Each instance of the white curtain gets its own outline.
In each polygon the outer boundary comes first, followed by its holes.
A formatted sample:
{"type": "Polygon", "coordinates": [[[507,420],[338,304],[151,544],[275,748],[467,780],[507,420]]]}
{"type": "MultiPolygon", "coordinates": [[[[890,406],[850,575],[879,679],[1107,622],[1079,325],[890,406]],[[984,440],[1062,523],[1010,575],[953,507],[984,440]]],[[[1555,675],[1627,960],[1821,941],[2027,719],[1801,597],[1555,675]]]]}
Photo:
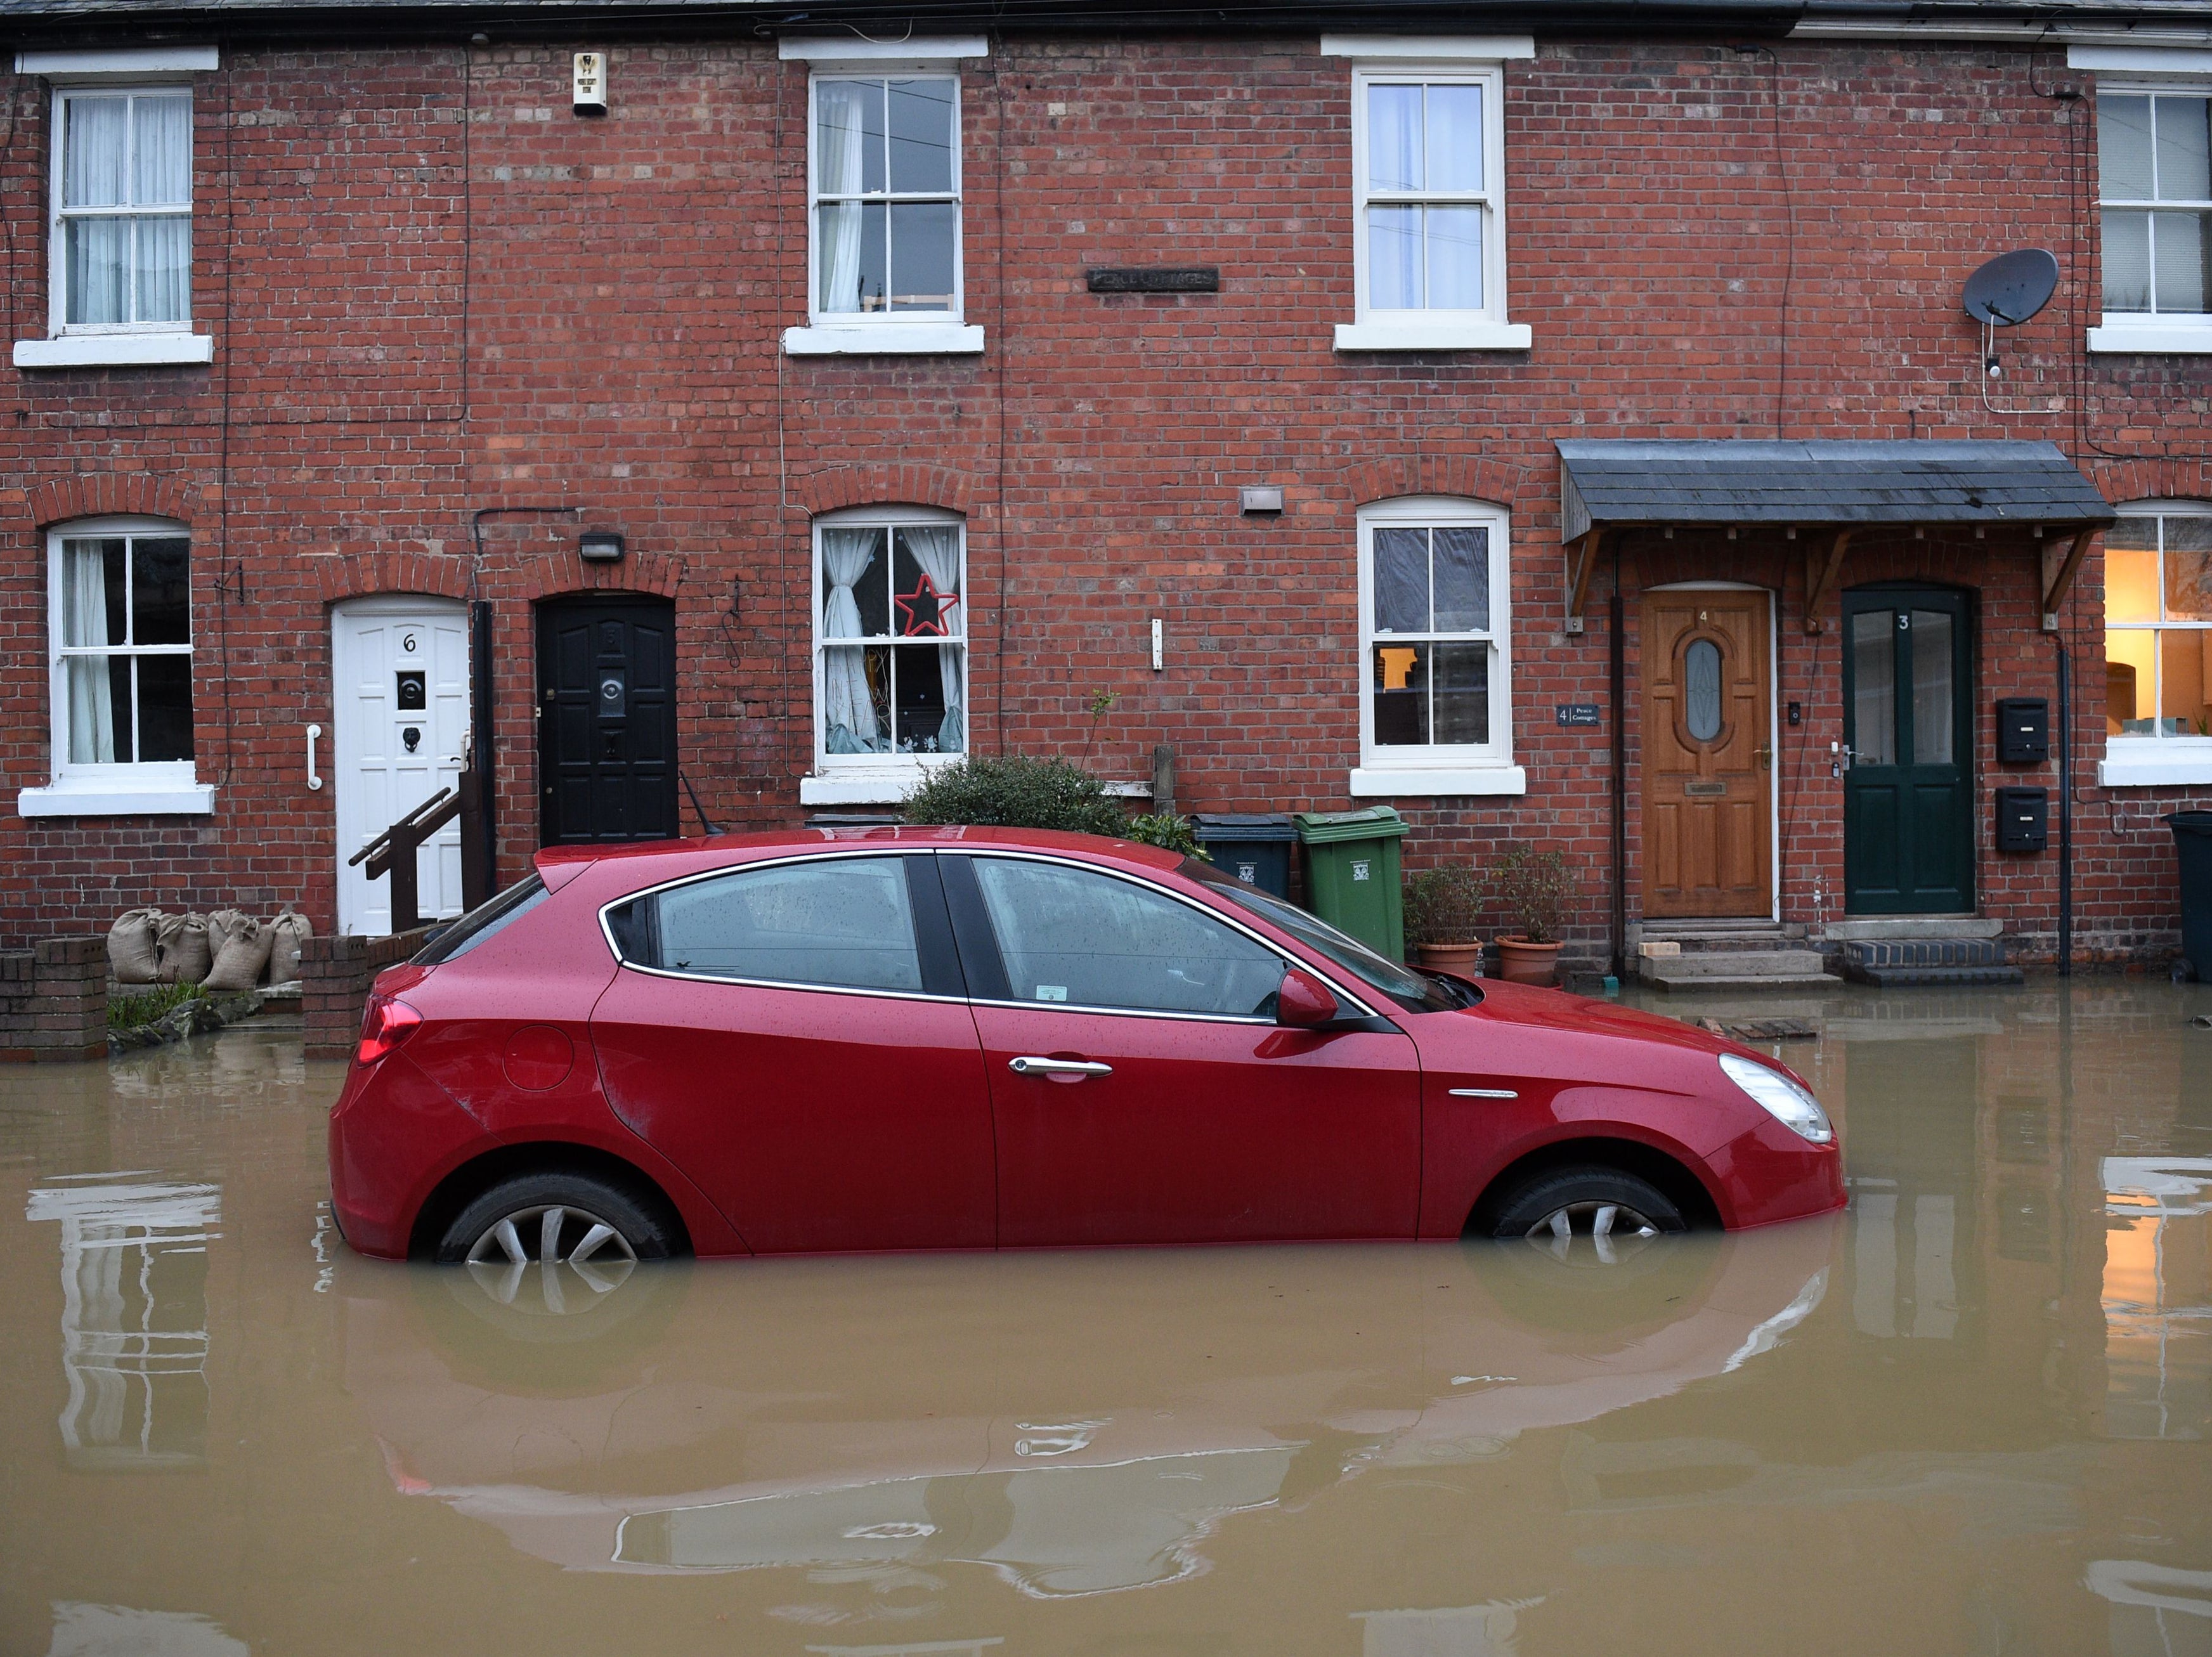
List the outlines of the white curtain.
{"type": "MultiPolygon", "coordinates": [[[[821,196],[858,195],[863,189],[867,104],[870,95],[882,96],[880,84],[826,81],[817,83],[816,191],[821,196]]],[[[855,201],[825,203],[819,208],[817,253],[818,287],[817,309],[823,313],[845,313],[860,310],[860,284],[864,205],[855,201]]]]}
{"type": "MultiPolygon", "coordinates": [[[[114,762],[112,701],[106,657],[70,659],[66,664],[70,763],[114,762]]],[[[100,542],[64,543],[63,645],[70,647],[106,647],[112,642],[108,635],[103,548],[100,542]]]]}
{"type": "MultiPolygon", "coordinates": [[[[880,751],[882,746],[866,676],[864,646],[828,646],[824,648],[823,724],[826,750],[832,753],[880,751]]],[[[880,543],[881,531],[825,529],[822,534],[823,572],[830,586],[823,608],[823,634],[825,640],[862,638],[862,622],[853,587],[872,564],[880,543]]]]}
{"type": "MultiPolygon", "coordinates": [[[[960,530],[957,525],[909,526],[901,531],[919,568],[941,595],[960,596],[960,530]]],[[[945,643],[938,647],[945,711],[939,734],[939,751],[964,752],[964,718],[962,648],[945,643]]],[[[964,604],[951,609],[945,630],[964,634],[964,604]]]]}
{"type": "MultiPolygon", "coordinates": [[[[64,174],[64,203],[70,209],[128,205],[129,102],[125,98],[77,96],[68,100],[64,174]]],[[[131,221],[126,216],[72,219],[66,223],[67,319],[72,325],[106,325],[129,322],[131,221]]]]}

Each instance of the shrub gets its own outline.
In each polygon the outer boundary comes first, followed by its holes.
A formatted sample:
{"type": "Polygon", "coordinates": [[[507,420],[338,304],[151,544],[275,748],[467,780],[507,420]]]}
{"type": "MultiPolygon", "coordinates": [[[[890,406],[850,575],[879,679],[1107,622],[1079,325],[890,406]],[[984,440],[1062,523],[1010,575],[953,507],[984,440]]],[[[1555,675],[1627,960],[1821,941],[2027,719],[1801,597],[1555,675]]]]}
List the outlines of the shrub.
{"type": "Polygon", "coordinates": [[[195,982],[150,986],[145,990],[111,996],[107,1011],[107,1021],[111,1029],[124,1030],[154,1023],[180,1006],[204,995],[203,986],[195,982]]]}
{"type": "Polygon", "coordinates": [[[1492,862],[1486,883],[1492,898],[1505,910],[1524,939],[1532,943],[1555,943],[1567,901],[1575,889],[1575,876],[1564,851],[1540,851],[1525,844],[1508,847],[1492,862]]]}
{"type": "Polygon", "coordinates": [[[918,825],[970,825],[1049,829],[1121,837],[1130,832],[1127,816],[1097,778],[1064,760],[973,756],[928,776],[904,802],[905,821],[918,825]]]}
{"type": "Polygon", "coordinates": [[[1186,855],[1210,860],[1209,855],[1196,840],[1189,820],[1177,814],[1170,812],[1138,816],[1128,822],[1123,832],[1126,838],[1186,855]]]}
{"type": "Polygon", "coordinates": [[[1426,871],[1408,877],[1404,883],[1404,915],[1407,940],[1411,944],[1459,944],[1476,942],[1483,904],[1482,882],[1470,867],[1455,865],[1426,871]]]}

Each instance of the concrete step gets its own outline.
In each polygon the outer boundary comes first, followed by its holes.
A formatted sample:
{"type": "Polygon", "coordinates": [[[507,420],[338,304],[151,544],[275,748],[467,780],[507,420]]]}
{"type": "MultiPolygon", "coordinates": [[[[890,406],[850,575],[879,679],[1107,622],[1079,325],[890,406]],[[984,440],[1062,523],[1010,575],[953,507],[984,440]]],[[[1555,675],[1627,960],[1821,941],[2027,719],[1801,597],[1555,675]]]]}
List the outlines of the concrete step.
{"type": "Polygon", "coordinates": [[[1694,977],[1761,974],[1820,973],[1823,959],[1817,950],[1774,948],[1762,950],[1702,952],[1675,956],[1644,957],[1645,970],[1675,977],[1694,977]]]}
{"type": "Polygon", "coordinates": [[[1656,974],[1645,974],[1643,982],[1671,993],[1688,993],[1692,991],[1726,991],[1729,993],[1765,993],[1769,991],[1843,989],[1843,980],[1829,974],[1701,974],[1695,978],[1664,978],[1656,974]]]}
{"type": "Polygon", "coordinates": [[[1664,990],[1797,990],[1832,988],[1840,981],[1822,970],[1822,957],[1816,950],[1771,949],[1758,950],[1701,952],[1674,956],[1643,957],[1639,966],[1644,980],[1664,990]]]}
{"type": "Polygon", "coordinates": [[[1640,945],[1658,945],[1663,953],[1686,955],[1723,952],[1733,953],[1798,950],[1805,948],[1805,928],[1801,925],[1782,926],[1763,921],[1646,922],[1640,933],[1640,945]]]}

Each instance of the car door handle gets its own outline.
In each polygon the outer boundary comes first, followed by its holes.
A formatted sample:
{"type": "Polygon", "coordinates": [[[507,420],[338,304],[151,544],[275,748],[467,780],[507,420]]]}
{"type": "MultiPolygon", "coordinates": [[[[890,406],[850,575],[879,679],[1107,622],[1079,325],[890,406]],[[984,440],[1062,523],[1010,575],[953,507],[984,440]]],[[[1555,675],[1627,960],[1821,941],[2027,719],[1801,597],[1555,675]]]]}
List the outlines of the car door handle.
{"type": "Polygon", "coordinates": [[[1018,1056],[1010,1060],[1009,1068],[1018,1075],[1064,1076],[1079,1077],[1111,1075],[1112,1068],[1109,1065],[1099,1062],[1055,1059],[1036,1056],[1018,1056]]]}
{"type": "Polygon", "coordinates": [[[1514,1100],[1519,1096],[1516,1090],[1502,1089],[1455,1088],[1449,1089],[1450,1096],[1457,1097],[1514,1100]]]}

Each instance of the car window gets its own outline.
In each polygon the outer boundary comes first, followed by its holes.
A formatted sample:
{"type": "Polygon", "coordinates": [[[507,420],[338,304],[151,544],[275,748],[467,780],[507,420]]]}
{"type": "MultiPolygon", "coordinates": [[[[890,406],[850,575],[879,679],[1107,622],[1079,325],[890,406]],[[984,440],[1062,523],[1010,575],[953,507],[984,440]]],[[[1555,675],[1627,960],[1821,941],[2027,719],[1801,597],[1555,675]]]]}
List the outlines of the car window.
{"type": "Polygon", "coordinates": [[[916,992],[923,988],[913,916],[902,860],[884,856],[749,868],[666,889],[610,913],[611,926],[625,961],[705,976],[800,985],[916,992]]]}
{"type": "Polygon", "coordinates": [[[1481,992],[1459,981],[1427,977],[1386,959],[1368,947],[1311,914],[1232,877],[1215,866],[1195,859],[1186,859],[1178,871],[1188,877],[1210,884],[1218,895],[1267,920],[1411,1011],[1449,1011],[1478,1004],[1481,992]]]}
{"type": "Polygon", "coordinates": [[[534,873],[519,883],[498,894],[452,923],[437,930],[412,959],[415,964],[428,966],[455,959],[478,946],[538,906],[550,895],[541,877],[534,873]]]}
{"type": "Polygon", "coordinates": [[[1016,1001],[1169,1012],[1272,1017],[1285,966],[1281,956],[1188,905],[1144,887],[1096,871],[1047,863],[978,857],[973,866],[1016,1001]]]}

